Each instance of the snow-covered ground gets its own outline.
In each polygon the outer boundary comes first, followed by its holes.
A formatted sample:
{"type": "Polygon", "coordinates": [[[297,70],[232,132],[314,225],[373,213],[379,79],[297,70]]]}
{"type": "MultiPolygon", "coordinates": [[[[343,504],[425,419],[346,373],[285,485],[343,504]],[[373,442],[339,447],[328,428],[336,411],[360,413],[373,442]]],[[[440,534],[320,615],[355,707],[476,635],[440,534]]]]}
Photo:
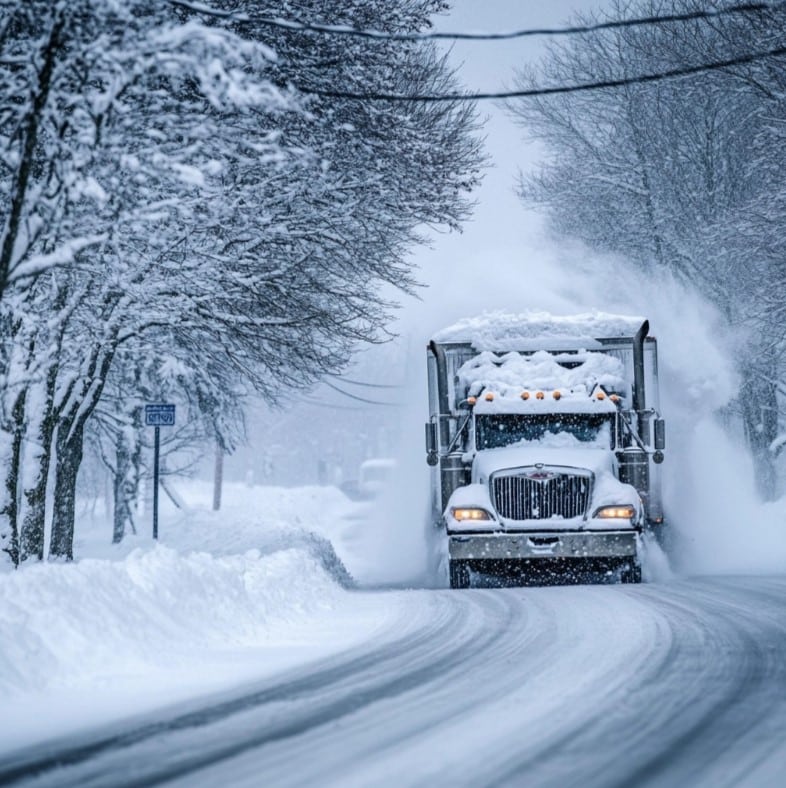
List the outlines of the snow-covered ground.
{"type": "MultiPolygon", "coordinates": [[[[80,518],[77,549],[81,559],[69,565],[45,564],[0,576],[0,686],[7,725],[0,740],[0,782],[61,786],[151,785],[172,780],[184,785],[305,785],[421,785],[432,782],[519,784],[523,773],[533,785],[606,785],[613,769],[641,784],[775,785],[784,753],[779,732],[786,721],[781,653],[786,644],[782,576],[683,580],[671,575],[657,551],[645,559],[652,582],[636,588],[620,586],[479,590],[403,589],[424,584],[423,534],[396,514],[395,495],[354,503],[333,487],[277,488],[226,484],[222,511],[212,513],[210,485],[180,482],[176,487],[188,508],[163,504],[159,545],[151,542],[149,515],[139,523],[140,533],[118,546],[108,545],[110,529],[101,511],[80,518]]],[[[774,530],[784,510],[773,505],[758,510],[774,530]]],[[[761,569],[754,549],[747,563],[761,569]]]]}
{"type": "Polygon", "coordinates": [[[180,512],[163,498],[159,544],[152,542],[149,512],[139,524],[139,533],[118,545],[110,545],[111,530],[99,506],[92,516],[84,510],[77,526],[76,553],[79,559],[72,564],[42,564],[0,576],[0,692],[4,705],[4,718],[14,723],[0,740],[0,751],[239,684],[346,648],[385,627],[390,611],[349,591],[356,583],[344,565],[348,561],[361,574],[368,569],[357,553],[359,521],[351,516],[359,509],[335,487],[285,488],[225,484],[223,510],[211,512],[212,488],[206,483],[183,482],[173,485],[188,507],[180,512]],[[340,548],[340,559],[327,536],[340,548]]]}
{"type": "Polygon", "coordinates": [[[388,620],[369,638],[335,654],[263,679],[86,733],[6,755],[0,762],[0,783],[29,786],[88,787],[172,785],[185,786],[382,786],[473,785],[590,786],[781,786],[786,751],[782,733],[786,720],[786,665],[780,657],[786,645],[786,620],[782,614],[786,579],[756,577],[685,581],[662,585],[476,590],[388,590],[357,594],[378,610],[389,610],[388,620]]]}

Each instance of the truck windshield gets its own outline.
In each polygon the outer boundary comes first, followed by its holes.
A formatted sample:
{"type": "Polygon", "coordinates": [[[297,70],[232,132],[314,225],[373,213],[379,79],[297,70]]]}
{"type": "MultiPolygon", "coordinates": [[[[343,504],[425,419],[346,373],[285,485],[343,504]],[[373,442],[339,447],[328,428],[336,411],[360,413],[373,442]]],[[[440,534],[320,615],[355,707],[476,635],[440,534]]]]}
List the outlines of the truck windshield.
{"type": "Polygon", "coordinates": [[[586,414],[562,414],[529,415],[508,414],[480,415],[476,416],[476,446],[477,450],[509,446],[524,441],[540,441],[553,435],[569,435],[581,442],[611,447],[611,430],[612,418],[608,415],[586,414]]]}

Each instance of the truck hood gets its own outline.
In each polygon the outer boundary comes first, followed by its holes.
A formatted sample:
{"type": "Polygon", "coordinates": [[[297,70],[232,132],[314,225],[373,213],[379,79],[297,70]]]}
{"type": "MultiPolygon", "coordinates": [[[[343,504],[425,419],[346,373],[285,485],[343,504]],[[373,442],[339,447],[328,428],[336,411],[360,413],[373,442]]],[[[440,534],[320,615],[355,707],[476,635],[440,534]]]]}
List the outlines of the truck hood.
{"type": "Polygon", "coordinates": [[[486,484],[490,475],[498,470],[542,464],[546,466],[565,466],[588,470],[599,476],[612,472],[615,458],[611,450],[594,447],[582,449],[541,447],[537,446],[515,446],[478,451],[474,459],[472,473],[472,482],[486,484]]]}
{"type": "Polygon", "coordinates": [[[444,513],[448,533],[459,534],[504,531],[573,530],[614,531],[634,528],[641,516],[641,504],[639,495],[635,488],[619,481],[614,472],[616,460],[612,451],[601,447],[572,448],[545,447],[534,445],[527,445],[485,450],[476,453],[472,470],[472,483],[455,490],[444,513]],[[516,521],[500,517],[491,499],[490,476],[498,471],[537,465],[573,468],[591,472],[595,478],[587,517],[536,519],[516,521]],[[637,514],[633,519],[599,518],[591,516],[596,509],[609,505],[632,505],[637,514]],[[492,514],[491,519],[456,521],[452,514],[452,507],[479,507],[492,514]]]}

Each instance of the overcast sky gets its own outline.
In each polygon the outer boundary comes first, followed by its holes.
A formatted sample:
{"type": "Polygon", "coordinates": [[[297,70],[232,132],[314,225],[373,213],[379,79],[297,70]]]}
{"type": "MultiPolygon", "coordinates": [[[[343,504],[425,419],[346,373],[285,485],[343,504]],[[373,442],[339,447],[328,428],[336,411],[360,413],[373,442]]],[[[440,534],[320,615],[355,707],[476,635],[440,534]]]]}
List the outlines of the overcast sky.
{"type": "MultiPolygon", "coordinates": [[[[476,196],[477,204],[472,220],[467,223],[462,234],[435,235],[433,248],[417,250],[416,257],[422,280],[430,287],[421,293],[422,303],[405,303],[400,330],[426,335],[461,316],[491,309],[543,308],[571,312],[573,295],[568,293],[556,259],[565,253],[542,235],[540,217],[526,210],[515,193],[517,172],[533,167],[541,153],[536,146],[525,144],[522,132],[496,103],[480,102],[480,113],[487,118],[483,132],[491,165],[476,196]]],[[[590,0],[482,0],[453,0],[451,13],[434,19],[438,29],[448,31],[504,31],[525,28],[563,26],[575,12],[601,7],[603,3],[590,0]]],[[[509,41],[457,42],[450,53],[465,87],[471,91],[488,91],[512,87],[516,66],[537,62],[545,38],[528,38],[509,41]]]]}
{"type": "MultiPolygon", "coordinates": [[[[608,309],[610,305],[593,301],[594,296],[560,262],[575,252],[543,236],[540,217],[526,210],[515,193],[517,173],[536,164],[539,154],[538,147],[524,144],[522,132],[494,102],[482,102],[478,107],[485,120],[483,131],[490,166],[476,195],[477,207],[462,233],[434,234],[431,248],[420,248],[413,253],[421,281],[428,286],[420,291],[420,300],[393,293],[403,304],[394,330],[400,337],[391,345],[362,347],[348,376],[371,382],[401,384],[408,392],[406,413],[384,408],[372,409],[380,424],[393,423],[412,457],[413,486],[424,485],[427,477],[422,471],[422,421],[426,418],[425,347],[432,333],[462,317],[497,309],[516,311],[543,309],[565,314],[593,307],[608,309]]],[[[434,19],[438,29],[446,31],[504,31],[526,28],[563,26],[574,12],[599,6],[590,0],[453,0],[451,13],[434,19]]],[[[467,91],[489,91],[512,86],[516,67],[537,61],[544,38],[489,42],[460,42],[453,45],[451,56],[467,91]]],[[[342,408],[359,404],[322,385],[309,394],[310,399],[324,403],[320,408],[297,402],[288,423],[297,434],[299,422],[307,426],[304,435],[293,434],[293,441],[320,436],[343,410],[332,412],[331,406],[342,408]]],[[[247,465],[252,464],[256,449],[239,451],[228,460],[227,477],[243,478],[247,465]]],[[[265,444],[265,429],[252,430],[252,447],[265,444]]],[[[355,393],[368,395],[370,390],[354,389],[355,393]]],[[[344,470],[351,479],[352,468],[344,470]]]]}

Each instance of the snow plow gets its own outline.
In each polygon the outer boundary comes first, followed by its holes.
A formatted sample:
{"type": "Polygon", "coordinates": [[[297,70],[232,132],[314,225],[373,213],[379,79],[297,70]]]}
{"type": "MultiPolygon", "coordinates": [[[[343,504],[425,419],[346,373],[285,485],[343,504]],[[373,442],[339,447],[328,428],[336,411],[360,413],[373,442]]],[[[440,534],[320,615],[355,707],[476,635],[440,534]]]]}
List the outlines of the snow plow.
{"type": "Polygon", "coordinates": [[[426,425],[427,462],[432,468],[432,520],[440,530],[441,558],[448,563],[451,588],[468,588],[478,576],[522,584],[641,581],[641,534],[649,530],[659,536],[664,526],[659,467],[664,458],[665,424],[659,413],[657,343],[645,319],[596,313],[561,318],[540,313],[513,315],[498,313],[462,321],[436,335],[428,346],[429,421],[426,425]]]}

